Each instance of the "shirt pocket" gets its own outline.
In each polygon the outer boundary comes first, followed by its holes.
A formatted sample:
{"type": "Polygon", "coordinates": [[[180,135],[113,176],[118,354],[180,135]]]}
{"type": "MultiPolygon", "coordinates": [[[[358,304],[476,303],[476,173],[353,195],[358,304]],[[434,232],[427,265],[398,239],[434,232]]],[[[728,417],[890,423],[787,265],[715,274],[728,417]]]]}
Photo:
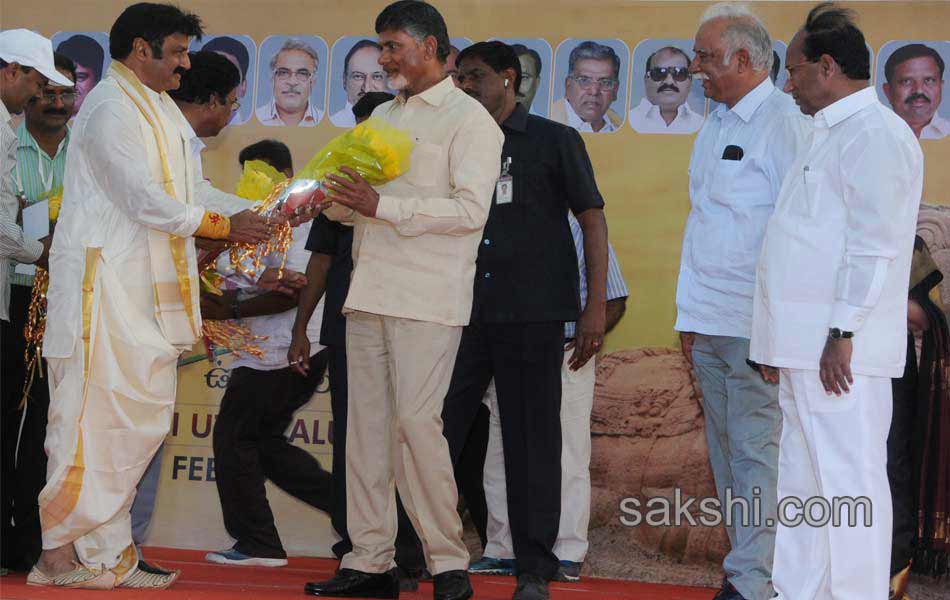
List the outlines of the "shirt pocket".
{"type": "Polygon", "coordinates": [[[442,167],[443,157],[443,148],[439,145],[426,142],[418,142],[413,149],[410,158],[410,170],[405,176],[408,183],[418,187],[432,187],[437,185],[439,173],[442,167]]]}
{"type": "Polygon", "coordinates": [[[820,197],[822,193],[825,183],[825,176],[823,172],[819,170],[812,169],[806,166],[802,171],[803,185],[803,199],[802,206],[805,214],[809,217],[814,217],[818,214],[820,197]]]}
{"type": "Polygon", "coordinates": [[[710,197],[714,201],[728,206],[734,204],[734,182],[744,166],[744,162],[742,161],[719,159],[716,163],[712,176],[712,181],[710,187],[710,197]]]}

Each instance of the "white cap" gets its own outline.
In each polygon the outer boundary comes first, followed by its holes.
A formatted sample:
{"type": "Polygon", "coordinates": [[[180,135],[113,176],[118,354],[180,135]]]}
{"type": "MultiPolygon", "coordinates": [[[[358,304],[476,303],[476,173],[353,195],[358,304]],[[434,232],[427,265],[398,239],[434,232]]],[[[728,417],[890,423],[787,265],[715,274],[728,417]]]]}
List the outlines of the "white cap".
{"type": "Polygon", "coordinates": [[[15,29],[0,32],[0,59],[8,63],[17,63],[22,66],[34,68],[56,85],[63,86],[72,86],[75,84],[55,68],[52,45],[50,40],[32,31],[25,29],[15,29]]]}

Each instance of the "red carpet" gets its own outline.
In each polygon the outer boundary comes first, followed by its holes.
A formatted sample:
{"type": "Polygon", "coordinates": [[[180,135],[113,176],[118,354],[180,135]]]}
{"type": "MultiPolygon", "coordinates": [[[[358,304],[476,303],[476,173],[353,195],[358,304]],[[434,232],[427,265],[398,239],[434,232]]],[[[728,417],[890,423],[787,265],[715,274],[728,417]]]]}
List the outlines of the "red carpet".
{"type": "MultiPolygon", "coordinates": [[[[285,598],[307,598],[303,591],[304,582],[331,577],[338,562],[330,559],[292,558],[288,566],[277,569],[212,565],[203,561],[204,552],[155,548],[145,550],[146,557],[166,567],[182,570],[182,575],[169,590],[146,592],[133,590],[113,591],[66,590],[47,587],[27,586],[23,574],[9,575],[0,579],[0,598],[10,600],[32,599],[109,600],[175,600],[194,599],[209,600],[243,598],[250,600],[285,598]]],[[[715,590],[612,580],[586,578],[577,584],[551,584],[552,600],[709,600],[715,590]]],[[[510,600],[515,579],[507,577],[473,577],[476,600],[510,600]]],[[[423,583],[417,592],[401,594],[400,600],[431,600],[432,584],[423,583]]]]}

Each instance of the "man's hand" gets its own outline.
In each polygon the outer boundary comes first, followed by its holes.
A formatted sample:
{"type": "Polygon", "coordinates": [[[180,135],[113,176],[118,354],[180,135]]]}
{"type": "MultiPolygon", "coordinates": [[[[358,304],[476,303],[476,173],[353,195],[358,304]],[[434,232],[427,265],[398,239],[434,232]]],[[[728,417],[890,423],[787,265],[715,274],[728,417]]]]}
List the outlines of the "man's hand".
{"type": "Polygon", "coordinates": [[[762,378],[767,384],[778,385],[779,381],[779,370],[775,367],[759,364],[758,366],[758,370],[762,378]]]}
{"type": "Polygon", "coordinates": [[[52,241],[52,234],[51,234],[37,240],[43,244],[43,251],[34,264],[39,267],[48,270],[49,268],[48,262],[49,258],[49,253],[52,241]]]}
{"type": "Polygon", "coordinates": [[[576,371],[583,367],[602,347],[605,333],[606,323],[605,305],[597,305],[593,303],[588,303],[576,325],[575,341],[566,348],[574,350],[569,362],[570,369],[576,371]]]}
{"type": "Polygon", "coordinates": [[[248,209],[246,209],[230,217],[230,232],[226,240],[229,242],[256,244],[264,242],[269,239],[271,221],[260,215],[248,209]]]}
{"type": "Polygon", "coordinates": [[[301,332],[295,331],[292,340],[288,353],[288,363],[293,370],[303,376],[307,376],[309,369],[310,343],[305,331],[301,332]]]}
{"type": "Polygon", "coordinates": [[[930,325],[927,315],[920,305],[916,300],[910,299],[908,302],[908,329],[913,332],[919,333],[928,330],[930,325]]]}
{"type": "Polygon", "coordinates": [[[273,267],[269,267],[264,271],[256,282],[256,286],[260,288],[281,293],[290,296],[296,295],[297,291],[304,287],[307,283],[307,279],[305,275],[295,271],[287,270],[283,270],[273,267]]]}
{"type": "Polygon", "coordinates": [[[206,238],[207,237],[195,237],[195,242],[196,248],[209,252],[221,252],[228,248],[228,244],[227,240],[206,238]]]}
{"type": "Polygon", "coordinates": [[[321,212],[324,207],[321,203],[315,202],[311,201],[297,207],[288,216],[288,221],[291,227],[296,227],[312,220],[321,212]]]}
{"type": "Polygon", "coordinates": [[[225,290],[221,296],[206,292],[202,292],[200,296],[200,307],[202,318],[210,320],[226,320],[234,318],[233,308],[233,304],[236,298],[237,290],[225,290]]]}
{"type": "Polygon", "coordinates": [[[853,347],[852,340],[843,338],[835,340],[829,337],[826,342],[820,361],[820,369],[819,376],[825,390],[829,395],[833,393],[840,396],[842,392],[846,393],[850,392],[849,384],[854,384],[850,366],[853,347]]]}
{"type": "Polygon", "coordinates": [[[348,167],[341,167],[339,171],[348,176],[348,178],[333,174],[327,175],[327,187],[330,191],[329,200],[333,201],[355,210],[364,216],[372,218],[376,216],[379,199],[379,194],[354,170],[348,167]]]}
{"type": "Polygon", "coordinates": [[[692,350],[696,334],[693,332],[680,332],[681,350],[688,365],[692,370],[693,366],[692,350]]]}

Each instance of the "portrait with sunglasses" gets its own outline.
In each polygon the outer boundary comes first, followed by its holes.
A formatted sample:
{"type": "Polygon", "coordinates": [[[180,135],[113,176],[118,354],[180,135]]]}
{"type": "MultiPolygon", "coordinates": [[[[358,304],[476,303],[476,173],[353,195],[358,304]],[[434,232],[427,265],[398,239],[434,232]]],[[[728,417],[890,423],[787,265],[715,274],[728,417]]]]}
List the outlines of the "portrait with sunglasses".
{"type": "Polygon", "coordinates": [[[695,109],[689,105],[690,94],[693,90],[694,79],[689,70],[691,54],[683,49],[689,47],[684,40],[649,40],[637,48],[634,58],[635,64],[642,60],[643,99],[631,111],[631,126],[640,133],[693,133],[700,128],[704,119],[703,112],[705,101],[700,98],[695,109]]]}

